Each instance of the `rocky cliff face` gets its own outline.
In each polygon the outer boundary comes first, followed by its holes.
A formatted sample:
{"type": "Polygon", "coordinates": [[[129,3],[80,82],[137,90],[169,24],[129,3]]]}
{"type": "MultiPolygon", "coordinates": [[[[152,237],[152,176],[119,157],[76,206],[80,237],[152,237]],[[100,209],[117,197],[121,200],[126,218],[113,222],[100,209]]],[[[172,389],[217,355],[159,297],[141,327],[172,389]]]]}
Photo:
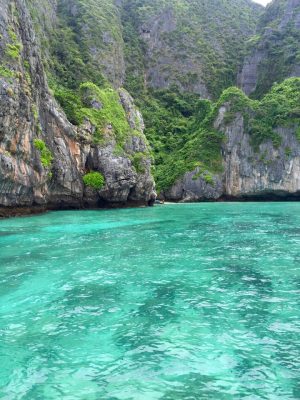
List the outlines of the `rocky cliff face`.
{"type": "Polygon", "coordinates": [[[185,202],[206,200],[233,199],[300,199],[300,142],[295,133],[297,126],[287,127],[277,127],[275,131],[281,145],[275,145],[271,139],[263,141],[258,147],[253,145],[253,139],[247,131],[245,119],[242,113],[237,113],[231,123],[226,122],[226,116],[230,109],[230,105],[225,103],[220,109],[213,126],[225,135],[221,149],[223,170],[220,174],[214,174],[209,182],[203,176],[199,168],[187,173],[174,184],[170,190],[165,191],[163,195],[166,199],[185,202]]]}
{"type": "Polygon", "coordinates": [[[266,9],[259,22],[256,35],[248,42],[248,49],[249,53],[239,74],[238,79],[238,84],[247,95],[251,95],[255,97],[260,97],[268,91],[274,82],[281,82],[284,78],[300,76],[300,0],[274,0],[266,9]]]}
{"type": "MultiPolygon", "coordinates": [[[[146,204],[153,195],[154,184],[150,169],[150,160],[147,142],[142,132],[143,126],[140,114],[135,108],[131,97],[124,91],[119,91],[119,104],[114,105],[127,120],[128,128],[121,144],[108,117],[102,122],[101,137],[95,140],[95,124],[86,116],[78,127],[69,122],[49,91],[30,15],[25,1],[21,0],[12,1],[0,0],[0,31],[1,35],[0,56],[1,61],[0,70],[0,207],[15,207],[40,205],[46,207],[71,207],[94,206],[111,203],[124,204],[129,202],[146,204]],[[83,176],[89,171],[97,171],[105,177],[105,185],[97,190],[83,184],[83,176]]],[[[105,115],[106,105],[96,101],[85,106],[87,114],[101,108],[105,115]]],[[[113,89],[108,88],[106,92],[114,94],[113,89]]]]}
{"type": "MultiPolygon", "coordinates": [[[[246,94],[261,101],[253,101],[240,96],[240,105],[244,102],[252,109],[232,109],[231,105],[218,100],[219,114],[210,127],[206,127],[205,147],[215,140],[214,131],[219,132],[223,137],[223,143],[217,151],[222,157],[222,172],[215,170],[200,144],[193,157],[192,161],[198,160],[199,167],[191,168],[192,163],[186,163],[186,172],[162,194],[167,198],[179,201],[215,200],[223,198],[241,199],[246,198],[300,198],[299,163],[300,148],[299,137],[300,117],[299,119],[300,90],[299,81],[287,78],[300,76],[300,0],[273,0],[262,15],[258,23],[256,35],[247,41],[248,55],[238,76],[238,84],[246,94]],[[287,82],[278,86],[278,82],[287,82]],[[295,93],[294,101],[290,102],[295,93]]],[[[187,159],[193,147],[187,145],[183,156],[187,159]]],[[[193,135],[190,143],[198,143],[193,135]]],[[[179,166],[177,171],[182,172],[183,168],[179,166]]]]}
{"type": "MultiPolygon", "coordinates": [[[[155,156],[157,184],[163,195],[170,200],[190,201],[208,199],[280,196],[299,196],[299,91],[299,81],[288,81],[286,85],[275,88],[260,104],[237,93],[238,89],[225,90],[218,101],[214,103],[224,88],[236,83],[237,68],[242,59],[244,43],[254,32],[256,20],[262,8],[247,0],[160,1],[136,0],[71,0],[0,0],[0,208],[39,206],[43,208],[94,207],[101,205],[145,204],[155,198],[154,183],[151,173],[151,151],[155,156]],[[144,121],[130,94],[122,88],[123,84],[134,96],[144,112],[150,146],[144,134],[144,121]],[[233,110],[227,93],[238,99],[233,110]]],[[[261,18],[256,35],[249,40],[249,54],[239,75],[240,87],[255,98],[262,98],[275,81],[283,81],[286,77],[299,75],[300,37],[300,0],[274,0],[261,18]]]]}
{"type": "Polygon", "coordinates": [[[237,117],[233,124],[225,129],[225,133],[227,138],[227,142],[223,149],[224,165],[224,174],[223,179],[225,188],[224,193],[225,196],[238,198],[244,197],[279,198],[285,198],[300,197],[300,144],[295,135],[295,129],[289,128],[277,128],[277,132],[282,140],[280,147],[274,147],[272,141],[270,140],[260,145],[258,151],[254,151],[249,134],[243,133],[243,125],[244,123],[242,115],[237,117]]]}
{"type": "Polygon", "coordinates": [[[124,47],[122,32],[122,25],[120,19],[120,11],[114,0],[105,0],[100,2],[92,0],[74,0],[70,1],[62,0],[32,0],[27,2],[27,6],[33,19],[34,28],[39,40],[44,61],[47,67],[47,72],[59,75],[63,74],[56,63],[57,57],[60,63],[66,64],[67,68],[72,75],[72,64],[77,70],[78,79],[84,78],[83,67],[93,73],[95,68],[116,88],[122,87],[125,78],[124,47]]]}
{"type": "Polygon", "coordinates": [[[262,10],[259,5],[246,0],[212,0],[194,1],[184,0],[179,2],[171,0],[146,0],[142,1],[134,0],[123,0],[122,5],[127,68],[126,85],[130,88],[142,87],[158,89],[171,87],[176,84],[181,90],[197,93],[203,98],[217,97],[225,87],[234,84],[238,66],[242,58],[242,52],[245,40],[254,33],[256,22],[262,10]]]}

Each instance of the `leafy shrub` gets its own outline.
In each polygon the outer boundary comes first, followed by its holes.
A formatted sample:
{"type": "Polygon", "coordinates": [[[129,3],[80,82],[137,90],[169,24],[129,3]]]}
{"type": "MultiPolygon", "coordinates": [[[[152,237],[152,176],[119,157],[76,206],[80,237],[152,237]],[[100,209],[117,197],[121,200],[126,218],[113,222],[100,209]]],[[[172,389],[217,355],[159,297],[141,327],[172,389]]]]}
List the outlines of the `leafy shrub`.
{"type": "Polygon", "coordinates": [[[204,179],[206,183],[212,186],[214,185],[214,183],[213,176],[211,174],[207,173],[204,175],[204,179]]]}
{"type": "Polygon", "coordinates": [[[19,43],[15,43],[17,44],[9,44],[7,45],[6,54],[10,57],[14,59],[18,59],[20,55],[20,52],[22,48],[22,45],[19,43]]]}
{"type": "Polygon", "coordinates": [[[4,77],[5,78],[14,78],[15,76],[15,72],[6,67],[2,65],[0,65],[0,76],[4,77]]]}
{"type": "Polygon", "coordinates": [[[16,33],[14,31],[11,27],[9,27],[8,32],[10,38],[12,42],[12,43],[7,44],[6,51],[6,55],[14,59],[18,59],[20,55],[20,53],[23,47],[21,43],[19,42],[18,42],[16,33]]]}
{"type": "Polygon", "coordinates": [[[53,160],[53,157],[51,152],[47,147],[44,141],[40,139],[35,139],[34,142],[34,146],[40,153],[41,162],[42,164],[45,168],[50,167],[53,160]]]}
{"type": "Polygon", "coordinates": [[[105,179],[103,175],[99,172],[93,171],[94,172],[90,172],[85,175],[84,174],[83,181],[86,186],[87,186],[97,190],[101,189],[104,185],[105,183],[105,179]]]}
{"type": "Polygon", "coordinates": [[[80,125],[83,121],[83,117],[80,112],[82,105],[79,94],[74,91],[61,86],[54,91],[54,95],[56,99],[63,109],[68,119],[72,124],[76,125],[80,125]]]}

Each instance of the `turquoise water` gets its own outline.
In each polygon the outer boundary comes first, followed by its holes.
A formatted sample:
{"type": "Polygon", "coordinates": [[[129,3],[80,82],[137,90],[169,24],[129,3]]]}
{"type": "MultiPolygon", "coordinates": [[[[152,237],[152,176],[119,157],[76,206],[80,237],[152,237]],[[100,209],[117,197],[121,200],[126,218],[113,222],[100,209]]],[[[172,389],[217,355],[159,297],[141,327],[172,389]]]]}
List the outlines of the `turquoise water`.
{"type": "Polygon", "coordinates": [[[300,203],[214,203],[208,204],[169,205],[142,209],[52,212],[44,215],[0,221],[0,399],[57,400],[125,400],[262,399],[273,400],[300,399],[300,203]]]}

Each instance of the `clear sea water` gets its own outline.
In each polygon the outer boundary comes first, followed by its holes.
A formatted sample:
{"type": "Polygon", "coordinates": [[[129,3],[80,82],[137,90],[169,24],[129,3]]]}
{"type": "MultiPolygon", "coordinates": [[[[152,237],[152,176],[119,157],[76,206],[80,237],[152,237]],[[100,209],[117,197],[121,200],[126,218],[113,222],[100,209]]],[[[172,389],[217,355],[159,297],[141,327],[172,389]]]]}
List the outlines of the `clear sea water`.
{"type": "Polygon", "coordinates": [[[168,205],[149,208],[97,211],[52,212],[42,215],[0,221],[0,398],[7,400],[130,400],[203,400],[258,399],[277,400],[300,399],[300,203],[203,203],[182,205],[168,205]]]}

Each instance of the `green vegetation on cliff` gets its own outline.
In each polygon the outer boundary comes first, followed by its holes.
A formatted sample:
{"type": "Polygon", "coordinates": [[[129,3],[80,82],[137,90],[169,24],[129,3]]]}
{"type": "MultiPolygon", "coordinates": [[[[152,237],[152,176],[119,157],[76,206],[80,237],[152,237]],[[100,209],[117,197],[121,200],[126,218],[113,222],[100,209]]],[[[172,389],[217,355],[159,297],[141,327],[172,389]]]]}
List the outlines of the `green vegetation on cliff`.
{"type": "Polygon", "coordinates": [[[261,98],[271,87],[274,82],[280,82],[292,74],[295,64],[300,64],[300,31],[295,29],[291,24],[284,32],[274,31],[271,35],[264,39],[264,44],[267,54],[263,61],[258,68],[258,78],[257,87],[252,96],[256,98],[261,98]]]}
{"type": "Polygon", "coordinates": [[[192,117],[186,118],[182,117],[181,125],[186,127],[184,139],[179,135],[173,135],[173,147],[170,152],[166,151],[166,146],[160,149],[160,141],[155,145],[156,165],[155,176],[159,191],[167,189],[181,176],[186,172],[191,171],[198,167],[200,173],[205,177],[222,171],[221,146],[225,139],[224,128],[229,124],[233,123],[238,113],[242,114],[244,118],[245,130],[249,133],[253,147],[257,152],[261,143],[268,140],[272,140],[274,148],[281,144],[281,138],[275,129],[279,127],[290,127],[296,129],[300,124],[300,78],[290,78],[279,84],[275,84],[272,89],[261,101],[251,100],[239,89],[234,87],[226,89],[216,103],[198,101],[192,117]],[[227,110],[222,123],[223,128],[219,131],[214,128],[214,124],[220,109],[224,104],[227,110]]]}
{"type": "MultiPolygon", "coordinates": [[[[206,100],[201,100],[197,95],[178,91],[175,87],[171,90],[163,89],[150,91],[150,95],[144,96],[141,105],[146,127],[145,133],[152,146],[156,167],[154,173],[159,190],[170,186],[178,176],[179,176],[187,170],[193,169],[196,158],[192,156],[186,144],[190,143],[192,152],[192,140],[196,138],[199,125],[205,117],[210,112],[212,105],[210,101],[206,100]],[[176,161],[177,155],[180,156],[176,161]]],[[[208,149],[203,149],[203,159],[205,154],[205,160],[214,170],[215,158],[220,158],[213,150],[215,144],[211,144],[208,149]]]]}
{"type": "Polygon", "coordinates": [[[113,0],[98,1],[94,0],[57,0],[57,5],[45,0],[30,0],[31,6],[31,13],[33,17],[36,30],[39,36],[43,51],[43,56],[51,86],[57,83],[67,88],[76,89],[83,81],[91,81],[100,86],[107,81],[118,87],[121,82],[123,70],[122,60],[123,54],[121,25],[119,21],[117,8],[113,0]]]}
{"type": "Polygon", "coordinates": [[[85,185],[92,188],[96,190],[100,190],[105,184],[105,179],[102,174],[96,171],[92,171],[94,172],[90,172],[83,176],[83,181],[85,185]]]}
{"type": "MultiPolygon", "coordinates": [[[[247,0],[124,0],[117,5],[113,0],[106,0],[100,3],[95,0],[59,0],[51,20],[43,17],[40,3],[35,0],[31,0],[36,29],[45,29],[38,34],[43,45],[43,54],[50,85],[55,97],[65,112],[70,122],[78,126],[87,126],[87,119],[92,125],[94,143],[103,143],[106,137],[115,137],[119,149],[123,148],[127,138],[136,133],[128,121],[128,116],[121,103],[118,88],[124,86],[134,98],[144,117],[147,137],[150,143],[155,161],[154,173],[159,191],[169,188],[179,176],[196,168],[207,182],[213,183],[212,175],[222,171],[221,146],[225,139],[224,131],[215,129],[214,123],[222,104],[227,106],[222,126],[232,123],[238,113],[243,114],[246,131],[250,134],[253,147],[257,150],[263,141],[272,140],[274,146],[279,146],[281,140],[276,128],[280,126],[297,126],[299,122],[299,79],[289,79],[278,85],[271,86],[277,81],[281,82],[288,76],[300,57],[299,48],[300,39],[294,16],[284,26],[279,22],[286,9],[286,0],[274,0],[262,16],[256,33],[254,28],[263,8],[247,0]],[[237,73],[242,63],[246,50],[251,54],[258,45],[266,54],[258,69],[259,80],[254,97],[261,100],[250,99],[235,87],[237,73]]],[[[138,153],[130,157],[137,171],[142,173],[144,154],[138,153]]],[[[4,68],[2,74],[10,74],[4,68]]]]}
{"type": "Polygon", "coordinates": [[[0,77],[9,78],[14,78],[15,76],[15,71],[12,70],[2,65],[0,65],[0,77]]]}
{"type": "Polygon", "coordinates": [[[113,1],[107,0],[101,3],[93,0],[74,0],[70,2],[59,0],[56,8],[51,11],[56,15],[51,22],[46,22],[38,2],[32,0],[32,13],[40,39],[43,44],[43,56],[50,87],[56,99],[63,109],[69,121],[76,126],[87,125],[88,120],[91,125],[88,129],[92,133],[94,143],[103,144],[112,137],[116,140],[118,149],[123,149],[127,138],[138,133],[130,127],[126,113],[121,103],[117,87],[121,85],[123,70],[123,43],[121,31],[121,26],[118,16],[118,11],[113,1]]]}
{"type": "Polygon", "coordinates": [[[244,0],[205,0],[199,1],[175,0],[124,0],[121,8],[124,30],[125,52],[127,69],[125,86],[135,95],[148,87],[159,88],[167,88],[175,84],[184,91],[194,92],[204,96],[218,97],[223,89],[234,84],[239,65],[243,60],[244,40],[254,33],[256,21],[261,11],[260,6],[244,0]]]}
{"type": "Polygon", "coordinates": [[[280,140],[274,129],[277,127],[294,127],[300,125],[300,78],[290,78],[279,84],[275,84],[272,88],[270,92],[265,95],[256,107],[255,117],[249,122],[249,131],[253,138],[254,144],[259,144],[264,140],[271,138],[275,146],[280,144],[280,140]]]}
{"type": "Polygon", "coordinates": [[[94,140],[98,142],[104,139],[104,134],[111,136],[113,135],[119,145],[123,145],[126,138],[132,131],[127,120],[125,111],[120,103],[120,99],[117,91],[107,84],[101,88],[91,82],[83,82],[77,90],[67,89],[61,86],[57,86],[54,92],[56,98],[63,108],[70,122],[76,125],[81,125],[84,121],[88,119],[94,127],[94,140]]]}
{"type": "Polygon", "coordinates": [[[299,76],[300,70],[300,31],[299,27],[300,9],[299,3],[294,2],[294,5],[288,4],[287,0],[273,0],[267,7],[259,20],[257,30],[257,35],[248,41],[248,53],[255,58],[255,53],[258,52],[264,56],[258,63],[257,79],[256,88],[250,97],[257,98],[262,98],[271,88],[274,82],[278,83],[291,76],[299,76]]]}
{"type": "Polygon", "coordinates": [[[50,167],[53,160],[53,157],[51,152],[48,148],[43,140],[39,139],[35,139],[34,142],[34,147],[39,151],[40,155],[41,162],[43,166],[43,167],[48,168],[50,167]]]}

